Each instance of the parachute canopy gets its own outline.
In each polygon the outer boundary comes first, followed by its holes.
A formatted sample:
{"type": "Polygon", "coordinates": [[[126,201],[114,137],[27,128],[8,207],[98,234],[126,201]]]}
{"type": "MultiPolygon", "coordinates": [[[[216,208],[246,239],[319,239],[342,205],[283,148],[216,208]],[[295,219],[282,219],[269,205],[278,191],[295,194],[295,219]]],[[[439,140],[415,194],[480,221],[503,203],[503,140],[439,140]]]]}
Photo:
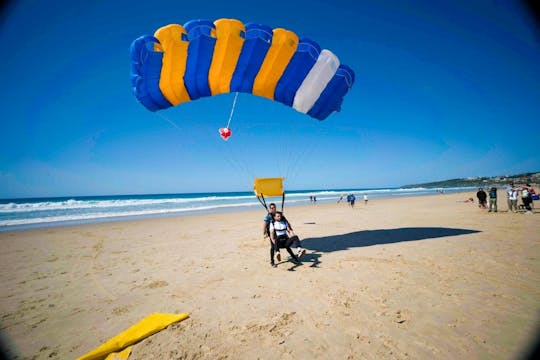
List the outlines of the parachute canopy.
{"type": "Polygon", "coordinates": [[[285,198],[285,192],[283,186],[283,178],[254,178],[254,191],[257,198],[262,205],[268,210],[266,203],[265,196],[269,197],[274,196],[281,196],[282,198],[281,210],[283,211],[285,198]]]}
{"type": "Polygon", "coordinates": [[[131,46],[131,81],[134,95],[149,110],[156,111],[203,97],[233,92],[248,93],[277,101],[322,121],[335,111],[340,111],[343,99],[353,84],[355,75],[351,68],[340,63],[338,58],[330,51],[322,48],[314,41],[307,38],[300,38],[294,32],[281,28],[274,29],[265,25],[249,23],[245,24],[235,19],[219,19],[213,22],[209,20],[192,20],[182,25],[172,24],[159,28],[153,35],[145,35],[134,40],[131,46]]]}
{"type": "Polygon", "coordinates": [[[254,191],[257,196],[281,196],[284,194],[283,183],[283,178],[254,178],[254,191]]]}

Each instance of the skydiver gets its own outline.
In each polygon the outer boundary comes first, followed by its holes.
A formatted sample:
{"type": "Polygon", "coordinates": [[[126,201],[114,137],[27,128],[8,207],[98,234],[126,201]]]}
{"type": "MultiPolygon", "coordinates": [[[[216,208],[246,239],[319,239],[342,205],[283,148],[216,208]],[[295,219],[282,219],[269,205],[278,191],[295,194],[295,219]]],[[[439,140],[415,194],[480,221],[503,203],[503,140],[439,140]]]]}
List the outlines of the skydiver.
{"type": "Polygon", "coordinates": [[[281,212],[276,212],[273,220],[270,224],[269,228],[270,240],[272,245],[270,253],[271,257],[271,264],[273,268],[277,266],[274,262],[274,254],[275,252],[277,261],[281,261],[280,248],[286,248],[287,251],[291,256],[295,264],[300,264],[299,258],[305,254],[305,249],[301,248],[301,243],[298,237],[294,233],[288,222],[284,218],[281,212]],[[297,254],[295,255],[289,246],[293,244],[297,245],[297,254]]]}
{"type": "MultiPolygon", "coordinates": [[[[270,203],[268,212],[264,218],[262,227],[263,233],[263,238],[270,237],[271,249],[271,263],[274,267],[274,255],[275,249],[274,244],[270,236],[270,225],[274,222],[274,218],[277,212],[276,205],[275,203],[270,203]]],[[[296,242],[297,248],[297,256],[302,257],[305,253],[305,249],[302,248],[300,241],[297,236],[294,236],[294,232],[293,235],[298,241],[296,242]]],[[[292,226],[287,220],[284,215],[280,213],[282,220],[286,222],[291,232],[293,231],[292,226]]],[[[279,262],[281,257],[279,251],[279,247],[277,251],[278,260],[279,262]]]]}

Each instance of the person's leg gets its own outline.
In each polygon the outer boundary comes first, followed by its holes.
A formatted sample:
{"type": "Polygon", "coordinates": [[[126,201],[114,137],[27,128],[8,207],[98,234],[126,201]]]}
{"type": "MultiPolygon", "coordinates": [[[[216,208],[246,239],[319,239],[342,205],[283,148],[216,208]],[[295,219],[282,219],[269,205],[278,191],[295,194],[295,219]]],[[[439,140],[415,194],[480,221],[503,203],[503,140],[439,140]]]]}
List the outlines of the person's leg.
{"type": "Polygon", "coordinates": [[[274,244],[273,244],[270,239],[270,262],[273,267],[275,265],[274,256],[275,252],[275,248],[274,244]]]}
{"type": "Polygon", "coordinates": [[[298,236],[294,235],[296,236],[291,237],[291,246],[292,244],[294,248],[295,246],[297,250],[297,256],[298,258],[302,257],[305,253],[306,251],[302,247],[301,241],[298,236]]]}
{"type": "Polygon", "coordinates": [[[275,251],[277,255],[276,256],[277,261],[281,261],[281,258],[280,249],[286,247],[287,243],[286,244],[287,237],[282,235],[283,236],[278,236],[275,240],[275,251]]]}
{"type": "Polygon", "coordinates": [[[289,253],[293,260],[293,262],[298,263],[300,262],[298,258],[293,252],[290,247],[286,247],[287,252],[289,253]]]}
{"type": "Polygon", "coordinates": [[[301,242],[298,236],[295,235],[295,236],[290,237],[288,242],[288,246],[299,247],[301,247],[301,242]]]}
{"type": "Polygon", "coordinates": [[[525,207],[527,211],[531,211],[531,207],[530,205],[529,198],[523,198],[523,202],[525,207]]]}

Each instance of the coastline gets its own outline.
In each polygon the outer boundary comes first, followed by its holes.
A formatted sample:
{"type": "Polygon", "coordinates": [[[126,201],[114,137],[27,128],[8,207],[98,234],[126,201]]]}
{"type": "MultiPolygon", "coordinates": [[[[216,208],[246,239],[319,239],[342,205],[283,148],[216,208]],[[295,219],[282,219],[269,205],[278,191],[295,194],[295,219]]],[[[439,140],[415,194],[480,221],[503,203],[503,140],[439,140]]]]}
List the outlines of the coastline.
{"type": "MultiPolygon", "coordinates": [[[[474,204],[460,202],[475,194],[465,193],[369,200],[367,206],[359,198],[354,209],[335,203],[291,207],[284,210],[308,249],[300,267],[283,260],[275,270],[268,265],[268,244],[260,237],[264,209],[234,212],[88,224],[0,233],[2,243],[0,284],[3,289],[0,301],[3,333],[11,339],[15,352],[23,357],[48,358],[74,358],[85,353],[152,312],[190,312],[190,318],[168,328],[135,346],[130,359],[185,357],[212,359],[225,355],[237,359],[266,358],[410,358],[514,358],[523,353],[534,338],[540,309],[540,226],[536,216],[508,213],[487,214],[474,204]]],[[[499,190],[499,207],[505,211],[504,193],[499,190]]]]}
{"type": "MultiPolygon", "coordinates": [[[[47,228],[61,226],[144,219],[151,218],[198,215],[261,209],[260,205],[252,191],[243,192],[188,193],[170,194],[122,195],[41,198],[23,199],[8,199],[0,200],[0,232],[8,231],[47,228]]],[[[318,203],[332,203],[345,194],[356,193],[358,197],[365,193],[372,199],[399,197],[432,195],[437,193],[437,189],[417,188],[412,189],[392,188],[374,188],[370,189],[342,190],[297,190],[287,192],[286,201],[287,207],[306,205],[311,204],[311,198],[315,197],[318,203]]],[[[470,190],[465,188],[446,188],[445,192],[452,193],[470,190]]],[[[281,203],[281,197],[273,197],[266,200],[281,203]]]]}

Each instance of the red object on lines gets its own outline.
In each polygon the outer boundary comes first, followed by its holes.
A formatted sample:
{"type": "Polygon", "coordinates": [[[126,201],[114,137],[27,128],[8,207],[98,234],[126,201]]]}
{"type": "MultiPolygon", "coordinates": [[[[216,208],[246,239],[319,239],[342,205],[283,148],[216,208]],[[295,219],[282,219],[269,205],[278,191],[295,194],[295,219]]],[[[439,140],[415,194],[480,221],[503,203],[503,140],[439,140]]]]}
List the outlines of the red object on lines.
{"type": "Polygon", "coordinates": [[[232,134],[232,131],[228,128],[220,128],[219,131],[219,133],[223,140],[227,141],[232,134]]]}

